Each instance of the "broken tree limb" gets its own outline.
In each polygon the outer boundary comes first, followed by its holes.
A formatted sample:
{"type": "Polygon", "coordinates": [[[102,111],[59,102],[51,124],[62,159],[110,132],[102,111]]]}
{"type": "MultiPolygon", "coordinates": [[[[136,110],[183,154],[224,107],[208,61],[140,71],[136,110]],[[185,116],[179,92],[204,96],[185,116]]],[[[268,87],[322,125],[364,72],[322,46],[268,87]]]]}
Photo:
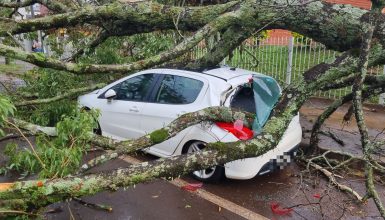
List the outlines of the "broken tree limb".
{"type": "Polygon", "coordinates": [[[379,21],[378,17],[381,15],[381,11],[385,4],[385,2],[381,0],[382,1],[372,0],[372,8],[371,12],[367,21],[363,23],[364,34],[364,38],[361,47],[359,61],[358,65],[359,71],[356,77],[352,88],[353,98],[353,107],[358,128],[360,132],[361,136],[362,151],[366,160],[365,167],[366,184],[367,194],[366,198],[373,198],[374,201],[382,217],[385,218],[385,209],[379,196],[375,188],[374,181],[372,164],[370,163],[371,153],[373,149],[372,143],[369,138],[368,131],[364,118],[364,113],[362,103],[362,93],[364,80],[366,76],[367,72],[369,53],[373,36],[374,30],[378,21],[379,21]]]}
{"type": "MultiPolygon", "coordinates": [[[[320,89],[323,91],[327,91],[332,89],[336,89],[343,88],[350,86],[353,84],[355,78],[355,74],[352,74],[351,76],[338,80],[335,82],[329,84],[322,88],[320,89]]],[[[385,76],[383,75],[366,75],[364,82],[367,86],[381,85],[385,84],[385,76]]]]}
{"type": "Polygon", "coordinates": [[[110,34],[108,31],[104,30],[102,30],[89,44],[84,47],[79,49],[73,54],[68,58],[64,60],[68,62],[75,60],[85,53],[85,48],[92,52],[96,47],[104,42],[109,38],[110,34]]]}
{"type": "MultiPolygon", "coordinates": [[[[14,118],[10,118],[7,120],[13,122],[16,126],[23,130],[28,131],[28,135],[40,135],[42,134],[51,137],[55,137],[57,136],[57,132],[55,127],[47,127],[34,124],[20,119],[14,118]]],[[[94,133],[90,142],[107,150],[115,149],[116,140],[114,140],[110,138],[95,134],[94,133]]]]}
{"type": "Polygon", "coordinates": [[[345,185],[341,184],[337,182],[333,173],[322,167],[317,164],[308,161],[309,166],[310,166],[321,172],[328,178],[330,182],[336,186],[337,188],[341,190],[349,193],[354,196],[357,200],[361,202],[363,201],[363,197],[359,195],[356,191],[349,187],[345,185]]]}
{"type": "MultiPolygon", "coordinates": [[[[349,164],[350,163],[355,161],[359,161],[362,162],[364,168],[364,164],[366,163],[366,159],[364,157],[351,154],[351,153],[340,151],[333,150],[320,148],[321,151],[326,151],[321,155],[316,157],[319,157],[325,160],[331,160],[327,158],[327,155],[332,154],[332,156],[348,157],[348,159],[347,159],[342,162],[335,163],[337,164],[333,166],[330,165],[330,167],[334,170],[349,164]]],[[[376,171],[381,174],[384,174],[385,172],[385,167],[379,163],[381,162],[373,159],[370,162],[375,170],[376,171]]]]}
{"type": "MultiPolygon", "coordinates": [[[[166,177],[171,178],[188,173],[194,170],[204,169],[218,164],[222,164],[239,159],[261,155],[274,148],[281,138],[291,120],[301,106],[310,96],[314,92],[318,90],[325,79],[321,77],[319,79],[307,83],[302,81],[296,85],[292,85],[286,88],[283,92],[280,100],[273,110],[270,117],[261,134],[250,140],[231,143],[212,143],[208,144],[206,150],[187,155],[178,156],[145,163],[138,165],[105,173],[51,180],[42,180],[19,182],[12,183],[0,191],[0,199],[4,200],[21,199],[29,206],[39,207],[68,198],[94,194],[100,191],[109,190],[128,186],[160,177],[166,177]]],[[[321,67],[325,74],[329,73],[330,69],[321,67]]],[[[339,59],[334,62],[340,62],[339,59]]]]}
{"type": "Polygon", "coordinates": [[[55,128],[53,127],[47,127],[41,126],[24,121],[19,119],[13,118],[11,118],[7,119],[21,129],[29,131],[30,134],[36,135],[42,133],[43,133],[49,136],[57,136],[57,132],[55,128]]]}
{"type": "Polygon", "coordinates": [[[119,187],[125,187],[160,177],[174,178],[192,171],[203,169],[219,164],[223,164],[234,160],[261,155],[276,146],[291,120],[293,116],[297,114],[299,107],[304,100],[301,98],[308,95],[301,92],[292,95],[289,99],[287,96],[282,97],[281,102],[287,107],[280,109],[276,109],[273,113],[273,117],[265,126],[263,132],[253,139],[248,141],[240,141],[232,143],[209,143],[206,150],[191,154],[171,157],[129,166],[128,168],[120,169],[106,173],[88,175],[80,177],[67,177],[62,179],[15,182],[0,192],[0,200],[23,199],[28,206],[41,207],[54,202],[73,197],[94,194],[101,191],[108,190],[113,190],[119,187]]]}
{"type": "Polygon", "coordinates": [[[111,212],[113,210],[111,206],[101,204],[91,203],[85,201],[79,198],[74,197],[73,199],[72,197],[72,199],[80,204],[85,206],[88,207],[100,210],[111,212]]]}
{"type": "MultiPolygon", "coordinates": [[[[308,2],[305,4],[300,0],[294,0],[289,3],[285,0],[278,0],[270,1],[266,0],[260,1],[245,0],[241,2],[233,1],[223,4],[198,7],[176,7],[157,3],[153,1],[140,1],[132,3],[127,3],[116,1],[109,4],[91,8],[85,7],[79,10],[73,12],[56,15],[47,16],[43,18],[29,20],[21,22],[8,22],[3,25],[9,26],[8,31],[15,34],[48,29],[75,26],[80,24],[89,23],[97,25],[103,20],[115,21],[113,29],[119,30],[129,35],[140,33],[152,32],[157,29],[167,30],[175,28],[174,20],[178,15],[178,29],[184,31],[194,31],[201,27],[221,14],[239,8],[248,8],[250,16],[257,18],[266,15],[277,17],[282,16],[282,10],[284,7],[286,13],[284,17],[269,25],[266,29],[282,28],[291,30],[303,34],[338,50],[345,50],[349,48],[356,47],[360,42],[359,36],[355,35],[360,29],[360,20],[368,11],[347,5],[341,6],[346,10],[341,10],[330,3],[320,1],[308,2]],[[341,24],[344,27],[343,34],[341,34],[341,24]],[[337,21],[333,21],[336,16],[340,17],[337,21]],[[302,19],[302,23],[297,21],[302,19]],[[303,25],[304,21],[308,25],[303,25]],[[317,17],[317,20],[312,18],[317,17]]],[[[376,33],[380,39],[383,37],[380,29],[376,33]]],[[[254,20],[254,25],[258,26],[258,20],[254,20]]],[[[245,21],[244,25],[250,21],[245,21]]]]}
{"type": "MultiPolygon", "coordinates": [[[[195,30],[228,11],[244,11],[239,27],[253,27],[257,29],[279,28],[292,29],[298,32],[314,38],[330,47],[337,47],[339,50],[353,48],[359,45],[360,40],[357,34],[352,34],[360,31],[359,22],[347,22],[350,21],[357,21],[366,15],[368,11],[348,6],[344,6],[349,13],[345,13],[341,14],[341,10],[326,2],[310,2],[304,5],[302,1],[293,1],[289,8],[286,1],[282,0],[275,0],[274,4],[269,2],[263,2],[257,3],[248,0],[241,3],[236,1],[225,4],[200,7],[170,7],[160,12],[165,6],[157,3],[142,2],[138,2],[134,4],[116,2],[94,8],[95,17],[89,16],[84,11],[80,10],[75,13],[62,14],[44,17],[36,20],[32,19],[29,24],[15,23],[8,19],[4,20],[5,24],[4,27],[8,26],[7,30],[13,27],[22,29],[31,27],[43,29],[48,28],[56,28],[71,25],[71,19],[75,22],[86,22],[80,18],[86,14],[87,19],[93,20],[99,22],[101,17],[106,19],[110,16],[117,20],[116,24],[122,25],[122,27],[110,27],[121,35],[125,30],[134,31],[135,21],[129,20],[132,16],[139,20],[137,25],[142,28],[132,33],[124,33],[127,35],[152,31],[156,29],[161,29],[166,30],[174,27],[174,13],[183,15],[178,26],[182,30],[195,30]],[[344,23],[352,26],[346,26],[345,33],[350,33],[339,37],[337,42],[335,36],[341,32],[334,30],[331,33],[330,29],[340,27],[340,25],[332,23],[333,20],[330,13],[341,16],[343,21],[348,21],[344,23]],[[314,19],[306,20],[309,25],[298,25],[298,18],[310,18],[315,16],[319,19],[315,24],[314,19]],[[263,22],[275,17],[282,17],[282,7],[286,7],[287,13],[280,19],[265,26],[267,22],[263,22]],[[157,15],[165,16],[163,20],[160,18],[155,20],[151,18],[151,23],[146,23],[143,28],[143,21],[147,15],[152,18],[157,15]],[[119,9],[114,11],[117,14],[111,15],[107,9],[115,9],[115,8],[119,9]],[[169,21],[170,26],[161,26],[169,21]],[[210,19],[200,16],[208,14],[210,19]],[[144,8],[149,8],[149,11],[142,11],[144,8]],[[50,27],[50,23],[58,23],[50,27]],[[256,11],[250,10],[251,5],[256,11]],[[65,20],[69,16],[66,22],[59,23],[65,20]],[[319,25],[326,26],[320,29],[319,25]],[[80,17],[74,18],[75,14],[80,17]],[[126,6],[127,10],[122,11],[126,6]],[[141,15],[140,19],[136,15],[141,15]],[[146,26],[150,30],[145,30],[146,26]],[[188,21],[192,24],[187,25],[188,21]],[[254,16],[264,14],[263,16],[254,16]]],[[[55,60],[44,59],[40,56],[35,57],[31,54],[29,62],[40,63],[48,62],[51,65],[45,65],[46,67],[83,73],[95,71],[108,73],[117,72],[124,72],[151,67],[156,64],[145,65],[139,68],[141,62],[138,62],[138,68],[133,68],[133,65],[123,66],[119,68],[115,66],[106,67],[102,65],[85,65],[59,62],[55,60]]],[[[15,51],[9,48],[0,48],[0,51],[9,49],[8,56],[24,57],[26,60],[26,55],[15,54],[15,51]]],[[[381,29],[376,32],[378,39],[385,39],[381,34],[381,29]]],[[[150,62],[155,60],[145,60],[150,62]]],[[[383,64],[385,60],[381,60],[383,64]]]]}
{"type": "Polygon", "coordinates": [[[184,114],[179,117],[163,128],[154,131],[137,139],[123,141],[116,143],[112,142],[109,138],[104,140],[107,142],[99,141],[99,144],[103,147],[109,146],[115,150],[97,157],[89,161],[82,166],[80,172],[83,172],[112,159],[116,158],[123,154],[128,154],[154,145],[165,141],[173,137],[186,128],[202,122],[213,122],[217,121],[226,122],[233,122],[239,119],[243,120],[246,127],[250,127],[254,119],[254,114],[245,112],[236,111],[226,107],[210,107],[198,111],[184,114]]]}
{"type": "Polygon", "coordinates": [[[62,200],[66,198],[79,196],[93,194],[99,191],[113,189],[138,183],[143,181],[147,181],[157,177],[175,177],[196,170],[202,169],[242,158],[258,156],[275,147],[285,131],[293,116],[297,114],[298,110],[303,103],[311,94],[305,88],[305,84],[302,84],[285,90],[277,107],[273,110],[271,119],[267,122],[262,133],[252,140],[246,141],[240,141],[233,143],[211,143],[207,145],[207,150],[188,155],[177,156],[146,163],[124,169],[119,169],[113,172],[106,174],[95,174],[82,177],[70,177],[62,179],[20,182],[14,183],[0,193],[0,199],[13,199],[22,198],[28,204],[34,204],[35,207],[40,207],[53,202],[62,200]]]}
{"type": "MultiPolygon", "coordinates": [[[[333,102],[322,114],[317,117],[317,119],[312,128],[310,140],[310,148],[317,145],[319,141],[317,134],[319,133],[321,127],[324,123],[339,107],[353,99],[353,94],[351,93],[333,102]]],[[[363,90],[363,98],[364,100],[376,95],[380,94],[384,92],[385,92],[385,84],[384,86],[378,87],[377,86],[369,87],[363,90]]]]}
{"type": "Polygon", "coordinates": [[[60,28],[73,27],[82,24],[91,24],[99,26],[105,21],[110,21],[110,24],[115,24],[109,27],[116,30],[116,33],[123,32],[127,35],[150,32],[161,29],[175,29],[173,18],[180,14],[178,28],[182,30],[195,31],[224,13],[232,10],[232,8],[238,4],[238,1],[232,1],[224,4],[195,7],[178,7],[160,4],[152,1],[123,2],[115,1],[105,5],[90,7],[85,7],[65,13],[52,15],[39,18],[17,21],[11,19],[5,20],[0,20],[0,35],[4,35],[5,31],[15,34],[25,33],[40,30],[47,30],[55,28],[60,28]]]}
{"type": "Polygon", "coordinates": [[[41,53],[32,53],[26,52],[1,44],[0,45],[0,55],[8,56],[17,59],[34,64],[41,67],[57,69],[58,70],[63,70],[78,74],[103,73],[117,74],[118,73],[126,74],[135,70],[139,70],[151,67],[166,62],[184,54],[196,45],[207,36],[209,36],[224,28],[228,25],[230,25],[237,21],[242,14],[241,10],[236,13],[229,12],[220,16],[216,19],[209,23],[199,30],[192,36],[186,39],[172,49],[146,59],[134,62],[130,64],[118,65],[107,65],[85,64],[80,64],[65,62],[47,57],[41,53]]]}
{"type": "Polygon", "coordinates": [[[226,56],[251,35],[252,31],[250,28],[244,28],[237,26],[232,26],[224,32],[219,41],[214,47],[201,58],[195,61],[190,62],[186,66],[187,69],[198,69],[202,67],[209,68],[207,67],[212,67],[216,65],[222,61],[226,56]]]}
{"type": "Polygon", "coordinates": [[[86,92],[93,91],[93,90],[102,88],[107,84],[101,83],[99,84],[93,85],[86,87],[72,89],[68,90],[69,91],[65,93],[54,97],[42,99],[37,99],[33,100],[23,101],[15,103],[15,105],[16,107],[32,105],[36,105],[45,104],[57,101],[68,98],[72,98],[77,96],[86,92]]]}
{"type": "MultiPolygon", "coordinates": [[[[97,135],[94,135],[90,142],[106,149],[114,149],[114,151],[100,156],[93,159],[88,162],[81,167],[81,171],[83,172],[95,166],[115,158],[123,154],[128,154],[164,141],[173,137],[184,129],[191,126],[203,122],[210,121],[233,122],[238,119],[243,120],[245,127],[251,127],[255,115],[251,113],[238,111],[225,107],[210,107],[198,111],[184,114],[179,117],[163,128],[154,131],[137,139],[118,142],[110,138],[97,135]]],[[[34,134],[43,133],[49,136],[56,136],[56,129],[53,127],[44,127],[23,121],[23,120],[13,118],[12,120],[17,126],[34,134]]]]}
{"type": "Polygon", "coordinates": [[[343,140],[342,140],[333,133],[330,131],[319,131],[319,133],[320,133],[331,138],[339,144],[339,145],[344,146],[345,144],[343,140]]]}
{"type": "Polygon", "coordinates": [[[69,91],[65,93],[54,97],[42,99],[38,99],[25,101],[19,102],[15,104],[16,107],[32,105],[36,105],[45,104],[61,100],[63,99],[75,97],[86,92],[93,91],[93,90],[102,88],[107,84],[101,83],[99,84],[93,85],[86,87],[72,89],[68,90],[69,91]]]}

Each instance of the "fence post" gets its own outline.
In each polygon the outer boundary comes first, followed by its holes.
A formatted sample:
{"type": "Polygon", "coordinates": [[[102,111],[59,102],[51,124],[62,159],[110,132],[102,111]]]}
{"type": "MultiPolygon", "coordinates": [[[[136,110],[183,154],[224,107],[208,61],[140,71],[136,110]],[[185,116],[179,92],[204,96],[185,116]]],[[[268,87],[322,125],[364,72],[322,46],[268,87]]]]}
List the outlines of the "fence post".
{"type": "MultiPolygon", "coordinates": [[[[381,94],[380,93],[379,100],[379,104],[384,105],[385,105],[385,93],[381,94]]],[[[383,73],[385,76],[385,64],[383,67],[383,73]]]]}
{"type": "Polygon", "coordinates": [[[291,83],[292,69],[293,54],[294,42],[294,38],[292,35],[289,40],[288,49],[288,60],[286,76],[286,84],[290,84],[291,83]]]}

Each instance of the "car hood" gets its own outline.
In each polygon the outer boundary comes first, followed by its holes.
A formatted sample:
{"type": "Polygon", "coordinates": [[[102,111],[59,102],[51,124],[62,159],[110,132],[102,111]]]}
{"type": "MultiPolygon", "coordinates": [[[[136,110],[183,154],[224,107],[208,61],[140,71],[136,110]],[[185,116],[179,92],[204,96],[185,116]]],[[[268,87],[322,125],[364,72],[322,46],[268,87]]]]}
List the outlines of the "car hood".
{"type": "Polygon", "coordinates": [[[99,93],[101,89],[96,89],[98,90],[95,90],[87,94],[98,94],[99,93]]]}

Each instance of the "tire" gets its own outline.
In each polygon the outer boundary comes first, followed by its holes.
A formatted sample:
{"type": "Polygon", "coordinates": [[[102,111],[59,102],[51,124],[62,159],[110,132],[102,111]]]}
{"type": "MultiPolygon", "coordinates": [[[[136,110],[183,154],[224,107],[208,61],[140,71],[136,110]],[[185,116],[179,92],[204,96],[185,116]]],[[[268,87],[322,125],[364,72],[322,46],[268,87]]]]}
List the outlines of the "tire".
{"type": "MultiPolygon", "coordinates": [[[[223,166],[217,166],[203,170],[194,171],[190,174],[193,178],[203,182],[210,183],[214,183],[218,182],[224,178],[225,176],[225,171],[223,166]]],[[[183,154],[190,153],[198,151],[202,149],[206,146],[206,143],[201,141],[191,141],[186,144],[182,152],[183,154]]]]}

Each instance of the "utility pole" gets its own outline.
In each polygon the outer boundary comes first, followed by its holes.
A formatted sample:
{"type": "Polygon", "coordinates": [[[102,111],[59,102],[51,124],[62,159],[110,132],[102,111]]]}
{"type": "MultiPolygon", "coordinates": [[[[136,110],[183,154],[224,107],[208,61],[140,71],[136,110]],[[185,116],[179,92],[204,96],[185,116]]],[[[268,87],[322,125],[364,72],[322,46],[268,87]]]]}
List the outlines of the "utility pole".
{"type": "Polygon", "coordinates": [[[286,78],[285,80],[287,85],[289,85],[291,83],[292,73],[292,68],[293,56],[294,42],[294,38],[292,35],[289,40],[288,49],[288,61],[286,74],[286,78]]]}

